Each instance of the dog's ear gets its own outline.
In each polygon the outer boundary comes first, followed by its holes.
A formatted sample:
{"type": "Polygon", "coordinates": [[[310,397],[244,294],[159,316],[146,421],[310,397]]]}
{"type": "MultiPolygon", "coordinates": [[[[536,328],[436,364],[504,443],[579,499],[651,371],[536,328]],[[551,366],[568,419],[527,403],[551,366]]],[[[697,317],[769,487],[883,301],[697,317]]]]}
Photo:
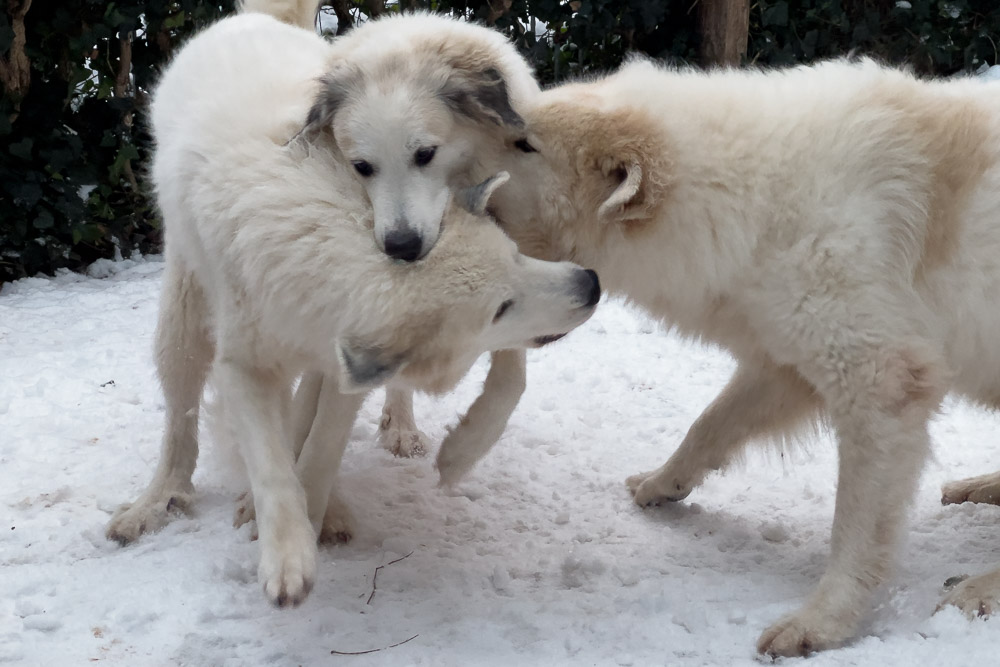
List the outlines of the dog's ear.
{"type": "Polygon", "coordinates": [[[344,393],[361,393],[381,386],[394,377],[405,365],[404,359],[398,355],[394,356],[382,350],[348,343],[338,344],[338,357],[340,365],[339,390],[344,393]]]}
{"type": "Polygon", "coordinates": [[[331,127],[335,115],[338,110],[348,98],[356,83],[358,76],[356,72],[349,70],[345,70],[324,74],[319,80],[320,88],[308,113],[303,127],[291,141],[298,140],[315,141],[322,133],[325,128],[331,127]]]}
{"type": "Polygon", "coordinates": [[[602,171],[606,177],[614,179],[618,184],[604,202],[599,206],[598,213],[599,218],[607,220],[623,217],[627,207],[639,198],[641,188],[643,180],[643,170],[638,160],[630,160],[625,162],[606,164],[602,166],[602,171]]]}
{"type": "Polygon", "coordinates": [[[456,69],[450,74],[439,92],[441,99],[455,112],[479,123],[490,123],[515,130],[521,130],[524,126],[524,120],[512,107],[506,82],[499,70],[493,67],[477,71],[471,71],[456,69]]]}
{"type": "Polygon", "coordinates": [[[467,211],[476,215],[485,215],[490,198],[497,188],[501,186],[509,180],[510,176],[508,172],[501,171],[478,184],[460,190],[457,195],[457,201],[461,207],[467,211]]]}

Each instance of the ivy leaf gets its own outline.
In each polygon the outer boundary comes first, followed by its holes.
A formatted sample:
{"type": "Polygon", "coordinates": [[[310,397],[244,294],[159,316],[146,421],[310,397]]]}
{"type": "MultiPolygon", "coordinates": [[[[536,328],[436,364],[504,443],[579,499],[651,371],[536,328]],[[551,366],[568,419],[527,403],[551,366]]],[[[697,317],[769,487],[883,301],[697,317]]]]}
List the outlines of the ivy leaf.
{"type": "Polygon", "coordinates": [[[185,22],[185,16],[183,12],[178,12],[163,20],[162,27],[166,29],[170,29],[179,28],[183,26],[185,22]]]}
{"type": "Polygon", "coordinates": [[[46,209],[41,209],[32,224],[37,229],[41,230],[53,228],[55,224],[54,216],[46,209]]]}
{"type": "Polygon", "coordinates": [[[762,20],[763,25],[787,26],[789,14],[787,1],[782,0],[774,5],[765,9],[763,13],[762,20]]]}
{"type": "Polygon", "coordinates": [[[11,155],[22,159],[28,161],[32,160],[32,154],[33,140],[29,137],[25,137],[23,140],[10,144],[8,150],[11,155]]]}

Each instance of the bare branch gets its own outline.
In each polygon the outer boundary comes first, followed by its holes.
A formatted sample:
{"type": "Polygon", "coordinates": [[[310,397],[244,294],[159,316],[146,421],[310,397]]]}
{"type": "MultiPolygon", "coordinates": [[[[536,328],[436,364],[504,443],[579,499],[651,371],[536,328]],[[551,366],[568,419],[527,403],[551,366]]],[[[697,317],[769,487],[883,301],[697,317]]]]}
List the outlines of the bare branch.
{"type": "Polygon", "coordinates": [[[353,652],[348,652],[335,650],[331,650],[330,654],[337,655],[361,655],[368,654],[392,648],[399,646],[415,639],[420,634],[417,634],[405,640],[385,647],[353,652]]]}
{"type": "Polygon", "coordinates": [[[391,561],[383,565],[377,566],[374,572],[372,584],[372,590],[366,604],[370,605],[375,594],[376,590],[376,584],[378,572],[385,567],[399,562],[409,557],[414,552],[412,551],[406,555],[391,561]]]}

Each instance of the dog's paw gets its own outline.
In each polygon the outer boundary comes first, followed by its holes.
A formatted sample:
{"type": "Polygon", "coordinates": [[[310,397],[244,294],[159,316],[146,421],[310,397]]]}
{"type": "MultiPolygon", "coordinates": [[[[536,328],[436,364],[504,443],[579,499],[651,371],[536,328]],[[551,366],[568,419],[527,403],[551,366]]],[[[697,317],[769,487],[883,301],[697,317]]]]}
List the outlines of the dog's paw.
{"type": "Polygon", "coordinates": [[[463,478],[479,461],[483,453],[476,443],[468,439],[470,430],[465,425],[461,424],[451,430],[443,441],[436,457],[435,465],[438,470],[440,478],[440,484],[445,487],[451,486],[463,478]]]}
{"type": "Polygon", "coordinates": [[[396,428],[391,424],[380,428],[379,435],[381,446],[390,451],[394,456],[406,458],[425,456],[429,448],[429,437],[417,430],[408,430],[396,428]]]}
{"type": "Polygon", "coordinates": [[[248,522],[256,519],[256,513],[252,493],[248,491],[241,494],[237,499],[236,505],[234,510],[233,523],[234,528],[238,528],[248,522]]]}
{"type": "Polygon", "coordinates": [[[626,479],[626,485],[632,494],[636,503],[642,507],[659,504],[663,502],[675,502],[685,499],[691,492],[693,488],[690,484],[683,483],[663,473],[663,468],[653,471],[632,475],[626,479]]]}
{"type": "Polygon", "coordinates": [[[192,499],[190,492],[161,493],[151,498],[141,498],[134,503],[121,505],[109,522],[105,532],[107,538],[124,546],[138,538],[141,534],[157,530],[168,522],[171,514],[188,512],[192,499]]]}
{"type": "Polygon", "coordinates": [[[1000,611],[1000,569],[986,574],[963,579],[949,589],[935,611],[939,611],[947,606],[954,606],[961,610],[969,619],[980,617],[986,618],[1000,611]]]}
{"type": "Polygon", "coordinates": [[[837,620],[831,615],[807,607],[785,617],[766,630],[759,639],[757,645],[758,653],[772,657],[804,657],[811,653],[836,647],[842,645],[854,635],[854,625],[837,620]]]}
{"type": "Polygon", "coordinates": [[[956,481],[945,484],[942,489],[942,504],[957,504],[966,502],[996,504],[1000,505],[1000,472],[956,481]]]}
{"type": "Polygon", "coordinates": [[[250,531],[250,538],[252,542],[258,539],[258,533],[256,525],[256,514],[252,492],[248,491],[241,494],[237,499],[233,517],[233,526],[237,529],[249,522],[255,522],[250,531]]]}
{"type": "Polygon", "coordinates": [[[316,576],[317,564],[316,534],[304,516],[299,521],[284,521],[261,535],[261,558],[257,574],[267,599],[278,607],[297,606],[308,596],[316,576]]]}
{"type": "Polygon", "coordinates": [[[334,493],[330,497],[322,523],[319,538],[321,544],[347,543],[353,538],[354,528],[354,522],[352,514],[347,505],[334,493]]]}

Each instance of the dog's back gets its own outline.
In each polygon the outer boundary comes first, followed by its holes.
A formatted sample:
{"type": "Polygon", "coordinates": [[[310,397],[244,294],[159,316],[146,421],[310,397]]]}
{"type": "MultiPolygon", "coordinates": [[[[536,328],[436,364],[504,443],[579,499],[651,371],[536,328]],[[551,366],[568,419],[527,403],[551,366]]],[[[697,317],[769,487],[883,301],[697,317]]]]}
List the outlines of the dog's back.
{"type": "Polygon", "coordinates": [[[268,15],[287,24],[306,29],[313,28],[318,8],[318,0],[241,0],[239,7],[241,13],[256,13],[268,15]]]}

